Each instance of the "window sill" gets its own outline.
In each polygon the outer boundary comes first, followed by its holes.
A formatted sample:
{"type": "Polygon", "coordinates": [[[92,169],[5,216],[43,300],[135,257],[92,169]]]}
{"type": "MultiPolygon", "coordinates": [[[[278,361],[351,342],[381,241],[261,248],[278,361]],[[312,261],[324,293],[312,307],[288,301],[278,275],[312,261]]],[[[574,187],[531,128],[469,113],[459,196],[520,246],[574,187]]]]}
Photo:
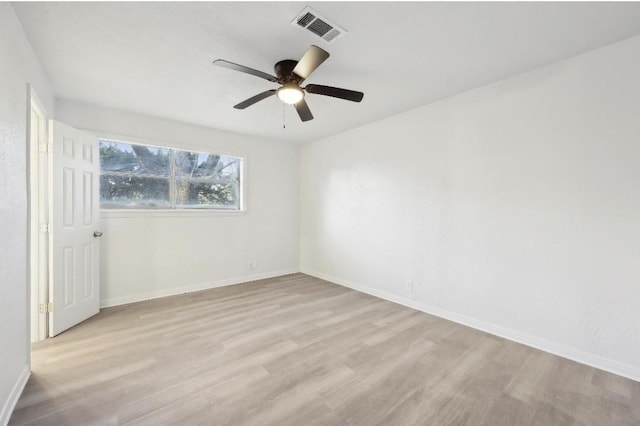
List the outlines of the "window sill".
{"type": "Polygon", "coordinates": [[[166,217],[207,217],[230,216],[239,216],[244,215],[248,212],[245,210],[223,210],[201,209],[121,209],[101,209],[100,212],[101,218],[109,219],[110,218],[143,218],[166,217]]]}

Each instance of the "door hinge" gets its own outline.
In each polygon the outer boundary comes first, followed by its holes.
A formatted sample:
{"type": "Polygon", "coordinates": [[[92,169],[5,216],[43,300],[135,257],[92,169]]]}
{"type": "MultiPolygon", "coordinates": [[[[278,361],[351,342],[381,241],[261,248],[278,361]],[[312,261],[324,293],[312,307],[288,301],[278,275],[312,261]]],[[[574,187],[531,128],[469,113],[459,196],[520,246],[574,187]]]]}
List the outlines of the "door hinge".
{"type": "Polygon", "coordinates": [[[49,144],[40,144],[39,147],[39,151],[44,153],[48,153],[52,152],[52,144],[48,143],[49,144]]]}
{"type": "Polygon", "coordinates": [[[52,224],[50,223],[40,223],[39,227],[40,233],[51,233],[52,231],[52,224]]]}
{"type": "Polygon", "coordinates": [[[53,311],[53,303],[49,303],[45,304],[44,303],[39,305],[39,312],[42,314],[52,313],[53,311]]]}

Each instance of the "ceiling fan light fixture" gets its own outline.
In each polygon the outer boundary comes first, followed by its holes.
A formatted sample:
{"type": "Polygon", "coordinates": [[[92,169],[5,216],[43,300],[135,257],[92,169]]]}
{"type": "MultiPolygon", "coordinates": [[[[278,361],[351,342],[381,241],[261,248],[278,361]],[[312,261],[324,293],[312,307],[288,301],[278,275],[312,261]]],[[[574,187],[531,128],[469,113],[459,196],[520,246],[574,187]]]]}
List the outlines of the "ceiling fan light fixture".
{"type": "Polygon", "coordinates": [[[298,86],[294,84],[285,84],[276,91],[278,98],[283,102],[287,104],[296,104],[304,98],[304,93],[302,89],[298,86]]]}

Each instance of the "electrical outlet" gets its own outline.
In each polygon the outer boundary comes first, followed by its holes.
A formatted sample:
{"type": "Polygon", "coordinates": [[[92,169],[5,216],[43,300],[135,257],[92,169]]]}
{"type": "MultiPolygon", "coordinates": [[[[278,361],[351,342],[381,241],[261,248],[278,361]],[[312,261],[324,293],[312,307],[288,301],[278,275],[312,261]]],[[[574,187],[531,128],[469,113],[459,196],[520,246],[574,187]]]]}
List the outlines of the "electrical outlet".
{"type": "Polygon", "coordinates": [[[405,284],[406,291],[410,293],[414,292],[413,291],[413,281],[411,280],[407,280],[405,284]]]}
{"type": "Polygon", "coordinates": [[[257,261],[253,260],[248,262],[248,269],[251,270],[256,270],[257,268],[257,261]]]}

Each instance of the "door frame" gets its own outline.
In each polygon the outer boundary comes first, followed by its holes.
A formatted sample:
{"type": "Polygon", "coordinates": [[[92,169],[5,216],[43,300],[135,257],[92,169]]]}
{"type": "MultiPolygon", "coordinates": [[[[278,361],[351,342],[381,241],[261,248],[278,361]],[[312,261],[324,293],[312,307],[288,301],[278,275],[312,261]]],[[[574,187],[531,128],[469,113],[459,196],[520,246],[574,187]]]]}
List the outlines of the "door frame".
{"type": "Polygon", "coordinates": [[[42,103],[39,99],[32,85],[28,84],[27,138],[28,142],[27,157],[27,190],[28,212],[28,264],[30,339],[31,343],[43,340],[48,337],[48,316],[49,296],[48,292],[49,280],[49,255],[50,217],[51,154],[48,131],[48,115],[42,103]]]}

